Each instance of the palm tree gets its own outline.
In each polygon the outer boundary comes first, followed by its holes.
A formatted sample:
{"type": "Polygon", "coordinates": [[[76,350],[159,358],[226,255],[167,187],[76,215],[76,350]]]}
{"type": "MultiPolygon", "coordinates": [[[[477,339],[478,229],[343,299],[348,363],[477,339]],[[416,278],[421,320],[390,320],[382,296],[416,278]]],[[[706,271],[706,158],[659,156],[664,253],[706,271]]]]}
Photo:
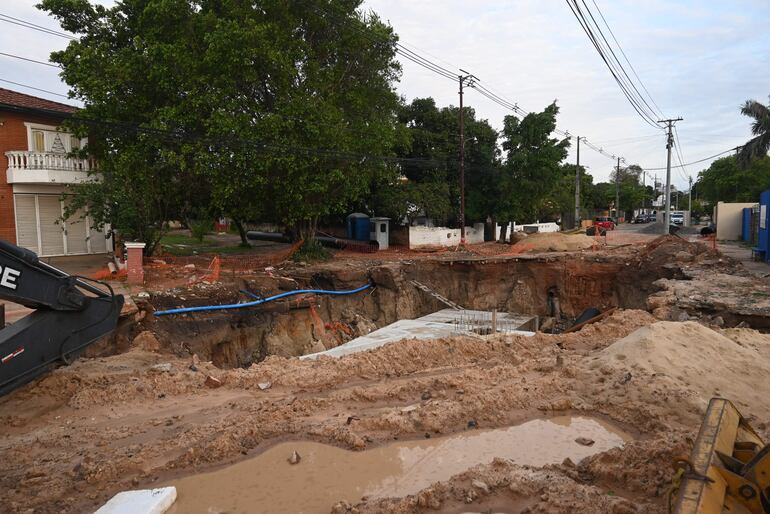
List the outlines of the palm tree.
{"type": "Polygon", "coordinates": [[[770,107],[764,105],[754,100],[749,100],[741,107],[741,113],[754,119],[751,130],[755,137],[750,140],[742,147],[738,157],[738,163],[744,170],[753,161],[767,156],[770,149],[770,107]]]}

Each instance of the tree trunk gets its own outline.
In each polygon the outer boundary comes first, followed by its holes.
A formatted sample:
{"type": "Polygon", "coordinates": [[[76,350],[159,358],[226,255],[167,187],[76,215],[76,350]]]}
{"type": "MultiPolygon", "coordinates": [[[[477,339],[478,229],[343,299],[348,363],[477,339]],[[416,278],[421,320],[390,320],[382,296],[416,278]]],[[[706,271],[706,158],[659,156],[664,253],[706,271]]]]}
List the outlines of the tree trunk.
{"type": "Polygon", "coordinates": [[[309,219],[299,221],[296,226],[297,228],[297,233],[300,239],[303,240],[306,244],[313,241],[317,231],[318,217],[314,217],[309,219]]]}
{"type": "Polygon", "coordinates": [[[500,235],[498,240],[501,244],[506,242],[509,223],[505,221],[505,223],[501,225],[500,235]]]}
{"type": "Polygon", "coordinates": [[[245,247],[249,246],[248,240],[247,238],[245,229],[240,219],[233,218],[233,223],[237,229],[239,233],[241,240],[241,246],[245,247]]]}
{"type": "Polygon", "coordinates": [[[485,227],[484,240],[485,242],[490,241],[496,241],[495,227],[496,229],[496,218],[488,217],[485,222],[485,227]]]}

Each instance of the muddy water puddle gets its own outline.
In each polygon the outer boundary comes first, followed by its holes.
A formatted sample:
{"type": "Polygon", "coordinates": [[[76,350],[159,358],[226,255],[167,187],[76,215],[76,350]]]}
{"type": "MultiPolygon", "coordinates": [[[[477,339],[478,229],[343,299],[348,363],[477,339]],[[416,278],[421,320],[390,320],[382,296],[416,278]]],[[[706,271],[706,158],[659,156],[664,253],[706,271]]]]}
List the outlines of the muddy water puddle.
{"type": "Polygon", "coordinates": [[[345,500],[354,503],[364,497],[401,497],[418,492],[435,482],[445,480],[478,464],[487,463],[498,457],[509,459],[516,463],[538,466],[561,462],[568,457],[576,463],[583,458],[621,445],[631,439],[630,435],[601,420],[585,417],[560,416],[543,419],[536,419],[504,429],[472,431],[445,437],[402,442],[360,452],[354,452],[314,442],[287,442],[270,448],[260,455],[216,471],[190,476],[167,484],[177,486],[178,498],[169,513],[226,513],[230,514],[262,512],[281,513],[328,513],[335,502],[345,500]],[[287,461],[295,450],[302,457],[298,464],[292,465],[287,461]],[[583,437],[594,440],[591,446],[579,445],[574,439],[583,437]]]}

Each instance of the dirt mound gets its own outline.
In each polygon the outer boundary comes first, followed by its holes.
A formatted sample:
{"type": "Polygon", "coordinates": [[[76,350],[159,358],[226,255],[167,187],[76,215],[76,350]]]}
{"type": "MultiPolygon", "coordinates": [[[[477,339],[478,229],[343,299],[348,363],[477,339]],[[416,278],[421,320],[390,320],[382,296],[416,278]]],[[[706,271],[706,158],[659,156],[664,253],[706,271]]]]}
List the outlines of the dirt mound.
{"type": "Polygon", "coordinates": [[[569,235],[557,232],[551,233],[538,233],[530,235],[513,245],[511,249],[513,253],[536,252],[558,252],[577,251],[591,248],[595,245],[595,240],[583,234],[573,234],[569,235]]]}
{"type": "Polygon", "coordinates": [[[719,396],[730,399],[740,407],[765,416],[770,415],[770,408],[766,400],[770,394],[770,384],[755,379],[770,374],[770,349],[765,345],[755,344],[756,338],[749,342],[738,342],[695,322],[678,323],[672,322],[659,322],[652,325],[641,328],[603,350],[597,359],[599,364],[616,367],[623,367],[633,374],[641,373],[669,381],[672,388],[691,392],[694,405],[705,406],[710,397],[719,396]]]}

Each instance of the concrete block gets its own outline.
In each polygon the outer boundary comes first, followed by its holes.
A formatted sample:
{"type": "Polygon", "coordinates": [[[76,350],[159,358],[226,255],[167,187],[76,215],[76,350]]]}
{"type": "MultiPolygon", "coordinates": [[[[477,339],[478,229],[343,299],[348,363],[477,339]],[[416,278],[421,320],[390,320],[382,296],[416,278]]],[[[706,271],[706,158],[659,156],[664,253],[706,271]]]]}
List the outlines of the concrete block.
{"type": "Polygon", "coordinates": [[[172,506],[176,499],[177,495],[176,488],[172,486],[163,488],[129,491],[125,491],[117,494],[104,505],[97,510],[95,514],[163,514],[172,506]]]}

